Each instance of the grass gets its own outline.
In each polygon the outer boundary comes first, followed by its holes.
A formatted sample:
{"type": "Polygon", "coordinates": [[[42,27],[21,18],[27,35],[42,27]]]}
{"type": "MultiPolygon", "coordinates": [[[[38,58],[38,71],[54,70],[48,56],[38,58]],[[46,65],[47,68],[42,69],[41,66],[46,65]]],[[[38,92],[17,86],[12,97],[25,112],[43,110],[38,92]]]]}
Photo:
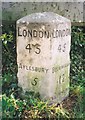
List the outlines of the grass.
{"type": "Polygon", "coordinates": [[[66,98],[63,102],[58,105],[57,104],[53,104],[49,105],[48,102],[49,101],[43,102],[40,98],[40,97],[39,93],[30,92],[26,92],[24,95],[21,87],[20,89],[17,84],[17,79],[15,83],[13,82],[12,78],[14,76],[10,76],[9,74],[4,76],[5,81],[4,86],[6,83],[8,90],[7,88],[4,92],[3,90],[2,102],[3,114],[3,118],[10,118],[12,119],[17,118],[21,118],[25,120],[33,119],[37,119],[36,120],[40,118],[45,119],[49,119],[47,120],[58,118],[58,119],[65,118],[65,119],[76,118],[76,119],[79,118],[83,119],[85,115],[85,109],[84,105],[85,101],[84,89],[83,87],[79,85],[75,85],[70,87],[70,93],[69,97],[66,98]],[[10,81],[11,79],[12,81],[10,81]]]}

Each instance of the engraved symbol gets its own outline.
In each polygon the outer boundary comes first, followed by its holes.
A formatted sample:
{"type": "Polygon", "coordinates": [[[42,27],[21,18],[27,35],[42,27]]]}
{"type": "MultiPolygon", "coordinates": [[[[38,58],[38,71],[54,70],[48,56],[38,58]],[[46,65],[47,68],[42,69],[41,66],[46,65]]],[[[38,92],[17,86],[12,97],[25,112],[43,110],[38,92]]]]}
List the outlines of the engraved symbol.
{"type": "Polygon", "coordinates": [[[29,52],[30,54],[32,50],[33,52],[33,47],[34,49],[34,51],[36,54],[40,54],[41,51],[40,46],[39,44],[34,44],[36,45],[32,44],[27,44],[27,46],[25,47],[29,52]]]}
{"type": "Polygon", "coordinates": [[[65,45],[61,45],[61,43],[58,47],[58,51],[61,52],[65,52],[66,50],[66,43],[63,44],[65,45]]]}
{"type": "Polygon", "coordinates": [[[62,84],[65,80],[65,75],[63,73],[60,77],[59,75],[59,82],[58,80],[59,84],[62,84]]]}
{"type": "Polygon", "coordinates": [[[35,81],[39,79],[37,78],[36,77],[33,81],[33,82],[30,83],[34,86],[38,85],[37,84],[37,81],[35,81]]]}

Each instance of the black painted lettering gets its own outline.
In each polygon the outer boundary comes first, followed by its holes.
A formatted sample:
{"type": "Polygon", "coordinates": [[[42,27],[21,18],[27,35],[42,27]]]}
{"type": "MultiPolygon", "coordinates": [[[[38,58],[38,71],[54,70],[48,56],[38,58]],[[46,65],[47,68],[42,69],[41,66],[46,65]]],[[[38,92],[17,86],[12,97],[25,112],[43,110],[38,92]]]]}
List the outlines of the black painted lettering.
{"type": "Polygon", "coordinates": [[[40,46],[39,44],[36,44],[36,48],[35,52],[36,54],[40,54],[41,51],[40,46]]]}
{"type": "Polygon", "coordinates": [[[29,30],[27,30],[23,29],[22,31],[20,27],[18,27],[18,36],[22,36],[27,37],[25,36],[32,37],[36,37],[43,38],[43,37],[47,38],[51,37],[55,38],[67,36],[71,34],[70,28],[69,30],[68,28],[66,29],[60,30],[56,29],[55,31],[55,29],[52,31],[40,31],[42,30],[38,31],[34,29],[32,30],[27,29],[29,30]]]}
{"type": "Polygon", "coordinates": [[[18,36],[22,36],[20,27],[18,27],[18,36]]]}
{"type": "Polygon", "coordinates": [[[62,51],[65,52],[66,48],[66,42],[63,46],[63,47],[62,51]]]}
{"type": "Polygon", "coordinates": [[[33,82],[30,83],[34,86],[38,85],[37,84],[37,82],[38,78],[34,78],[33,82]]]}
{"type": "Polygon", "coordinates": [[[34,67],[32,67],[32,71],[35,71],[34,67]]]}
{"type": "Polygon", "coordinates": [[[23,36],[26,37],[27,36],[27,32],[24,28],[23,32],[23,36]]]}
{"type": "Polygon", "coordinates": [[[30,53],[32,49],[30,44],[27,44],[26,48],[29,52],[30,53]]]}
{"type": "Polygon", "coordinates": [[[22,64],[20,62],[19,67],[20,68],[22,69],[22,64]]]}
{"type": "Polygon", "coordinates": [[[62,84],[64,82],[65,76],[66,75],[62,74],[62,84]]]}
{"type": "Polygon", "coordinates": [[[33,37],[37,37],[37,30],[33,30],[33,37]]]}
{"type": "Polygon", "coordinates": [[[42,72],[44,72],[44,68],[42,68],[42,72]]]}
{"type": "Polygon", "coordinates": [[[49,31],[45,31],[44,34],[45,34],[45,38],[49,38],[50,36],[50,35],[49,31]]]}
{"type": "Polygon", "coordinates": [[[70,29],[66,29],[66,36],[70,35],[71,33],[70,34],[70,29]]]}
{"type": "Polygon", "coordinates": [[[52,37],[55,38],[56,38],[56,33],[53,29],[52,37]]]}
{"type": "Polygon", "coordinates": [[[38,70],[38,68],[36,66],[35,69],[36,73],[38,70]]]}
{"type": "Polygon", "coordinates": [[[32,30],[28,30],[28,37],[32,37],[32,30]]]}
{"type": "Polygon", "coordinates": [[[64,37],[66,33],[66,31],[64,29],[62,32],[62,37],[64,37]]]}
{"type": "Polygon", "coordinates": [[[56,30],[56,39],[58,36],[58,30],[56,30]]]}
{"type": "Polygon", "coordinates": [[[43,32],[41,31],[39,31],[39,37],[42,38],[43,38],[43,32]]]}
{"type": "Polygon", "coordinates": [[[47,73],[49,69],[46,69],[46,73],[47,73]]]}
{"type": "Polygon", "coordinates": [[[29,66],[29,70],[31,71],[31,66],[29,66]]]}
{"type": "Polygon", "coordinates": [[[23,66],[24,70],[26,66],[24,64],[23,66]]]}
{"type": "Polygon", "coordinates": [[[58,48],[59,52],[61,52],[61,45],[59,45],[58,48]]]}
{"type": "Polygon", "coordinates": [[[26,66],[26,70],[29,70],[28,67],[29,66],[26,66]]]}
{"type": "Polygon", "coordinates": [[[62,34],[60,29],[58,32],[58,37],[59,37],[63,36],[60,34],[62,34]]]}

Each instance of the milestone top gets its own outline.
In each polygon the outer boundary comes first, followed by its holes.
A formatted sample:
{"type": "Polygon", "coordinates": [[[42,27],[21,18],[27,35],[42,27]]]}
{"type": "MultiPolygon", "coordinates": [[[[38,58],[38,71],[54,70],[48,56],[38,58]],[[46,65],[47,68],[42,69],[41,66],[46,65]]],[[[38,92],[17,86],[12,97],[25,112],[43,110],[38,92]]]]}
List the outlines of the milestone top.
{"type": "Polygon", "coordinates": [[[44,12],[42,13],[34,13],[26,16],[22,18],[17,21],[17,25],[19,23],[23,23],[27,22],[28,23],[32,23],[37,22],[35,23],[39,22],[37,23],[41,22],[39,23],[44,22],[48,23],[48,22],[52,23],[53,21],[53,23],[58,22],[59,23],[66,22],[70,22],[70,20],[55,13],[51,12],[44,12]]]}

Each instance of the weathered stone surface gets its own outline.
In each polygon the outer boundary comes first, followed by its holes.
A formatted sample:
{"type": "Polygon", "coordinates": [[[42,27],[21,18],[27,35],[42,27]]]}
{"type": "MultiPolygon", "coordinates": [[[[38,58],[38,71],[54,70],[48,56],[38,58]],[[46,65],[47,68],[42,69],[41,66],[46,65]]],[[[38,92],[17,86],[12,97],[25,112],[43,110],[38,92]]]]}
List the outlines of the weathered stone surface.
{"type": "Polygon", "coordinates": [[[64,98],[68,96],[69,92],[69,78],[70,60],[70,56],[69,56],[71,40],[71,24],[70,20],[51,12],[46,12],[42,13],[35,13],[28,16],[22,18],[17,21],[17,57],[18,71],[18,75],[17,73],[19,85],[20,86],[22,87],[24,91],[30,91],[39,92],[41,97],[43,100],[45,99],[49,100],[53,102],[61,102],[64,98]]]}

